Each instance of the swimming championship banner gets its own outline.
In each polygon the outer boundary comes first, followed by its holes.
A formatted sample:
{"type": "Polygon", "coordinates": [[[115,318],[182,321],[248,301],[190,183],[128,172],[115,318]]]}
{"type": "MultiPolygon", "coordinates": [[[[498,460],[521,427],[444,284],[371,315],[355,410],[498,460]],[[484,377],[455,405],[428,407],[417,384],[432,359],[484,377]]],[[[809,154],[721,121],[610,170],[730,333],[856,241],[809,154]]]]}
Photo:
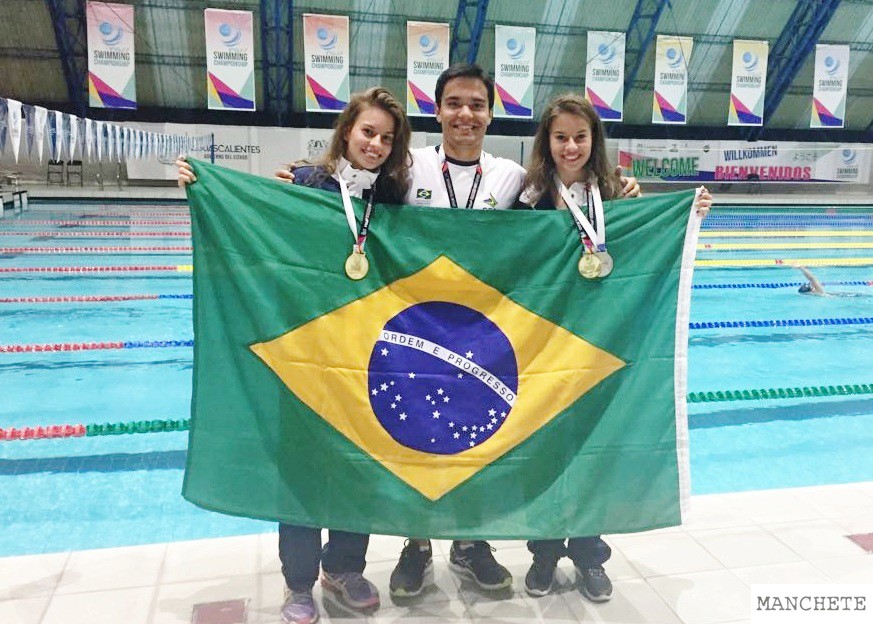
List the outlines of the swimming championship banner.
{"type": "Polygon", "coordinates": [[[822,182],[867,184],[870,178],[871,166],[870,150],[863,144],[780,142],[714,141],[686,141],[638,139],[621,139],[619,146],[619,163],[627,173],[643,181],[690,182],[788,182],[801,183],[822,182]]]}
{"type": "Polygon", "coordinates": [[[849,54],[849,46],[843,45],[817,44],[816,48],[813,96],[810,124],[810,128],[843,128],[845,124],[845,112],[848,76],[849,54]]]}
{"type": "Polygon", "coordinates": [[[622,121],[623,115],[625,42],[625,32],[588,31],[587,36],[587,53],[585,83],[585,91],[586,97],[596,110],[601,119],[605,121],[622,121]]]}
{"type": "Polygon", "coordinates": [[[729,104],[728,126],[762,126],[766,81],[769,43],[765,41],[734,40],[731,88],[729,104]]]}
{"type": "Polygon", "coordinates": [[[407,116],[431,116],[435,114],[436,105],[434,97],[437,78],[449,65],[450,32],[448,24],[424,22],[407,21],[407,116]]]}
{"type": "Polygon", "coordinates": [[[133,109],[137,108],[135,84],[134,31],[134,7],[130,5],[90,1],[86,5],[88,52],[88,70],[89,106],[97,108],[110,108],[133,109]]]}
{"type": "MultiPolygon", "coordinates": [[[[467,211],[379,205],[375,209],[366,248],[370,271],[358,282],[347,277],[343,268],[353,242],[339,194],[281,183],[194,160],[197,182],[187,187],[194,249],[194,366],[191,428],[183,495],[195,505],[229,514],[368,533],[455,538],[546,538],[644,530],[678,524],[688,492],[686,381],[690,289],[699,222],[690,191],[606,203],[608,241],[615,268],[607,278],[590,280],[579,275],[579,239],[567,211],[467,211]]],[[[353,199],[357,219],[363,217],[364,202],[353,199]]]]}
{"type": "Polygon", "coordinates": [[[533,87],[536,33],[535,28],[495,25],[495,81],[494,118],[532,119],[533,114],[533,87]]]}
{"type": "Polygon", "coordinates": [[[658,35],[656,46],[652,123],[663,124],[685,124],[687,120],[687,97],[688,67],[694,39],[687,37],[658,35]]]}
{"type": "Polygon", "coordinates": [[[251,11],[212,9],[204,9],[205,37],[207,65],[207,91],[208,109],[213,110],[226,110],[255,111],[254,43],[253,38],[253,15],[251,11]]]}
{"type": "Polygon", "coordinates": [[[338,112],[344,109],[350,97],[349,78],[349,19],[345,16],[303,14],[303,25],[305,68],[306,112],[338,112]]]}

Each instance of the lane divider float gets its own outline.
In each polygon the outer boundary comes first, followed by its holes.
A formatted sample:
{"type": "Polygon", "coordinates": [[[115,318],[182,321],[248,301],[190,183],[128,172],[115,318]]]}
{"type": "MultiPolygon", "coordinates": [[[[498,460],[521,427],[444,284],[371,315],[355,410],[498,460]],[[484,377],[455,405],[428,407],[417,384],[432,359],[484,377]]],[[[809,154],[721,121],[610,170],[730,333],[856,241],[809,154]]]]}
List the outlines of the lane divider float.
{"type": "Polygon", "coordinates": [[[0,273],[103,273],[126,272],[193,272],[193,265],[187,264],[185,265],[140,265],[118,266],[71,266],[49,267],[0,267],[0,273]]]}

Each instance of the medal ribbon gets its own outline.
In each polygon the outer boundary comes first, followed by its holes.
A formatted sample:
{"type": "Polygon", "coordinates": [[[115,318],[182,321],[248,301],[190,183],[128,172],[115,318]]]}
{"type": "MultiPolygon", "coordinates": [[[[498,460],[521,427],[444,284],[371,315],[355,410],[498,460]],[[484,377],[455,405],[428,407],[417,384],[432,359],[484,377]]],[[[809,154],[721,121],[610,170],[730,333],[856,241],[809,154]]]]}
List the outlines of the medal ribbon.
{"type": "Polygon", "coordinates": [[[370,189],[370,195],[364,213],[360,229],[358,227],[346,181],[341,176],[337,176],[340,187],[343,204],[348,224],[353,235],[356,239],[356,246],[357,250],[363,253],[366,240],[368,233],[370,220],[372,215],[375,192],[375,186],[370,189]]]}
{"type": "MultiPolygon", "coordinates": [[[[457,200],[449,170],[448,162],[441,148],[439,153],[443,156],[442,165],[442,172],[447,193],[449,198],[451,208],[458,208],[457,200]]],[[[476,198],[483,174],[481,164],[477,161],[475,174],[470,193],[465,206],[466,209],[472,209],[476,198]]]]}
{"type": "Polygon", "coordinates": [[[594,207],[594,226],[589,220],[588,216],[584,215],[578,205],[573,199],[568,189],[560,180],[556,180],[561,196],[572,216],[580,235],[580,240],[589,252],[596,251],[591,247],[595,247],[597,251],[606,251],[606,234],[602,200],[597,185],[586,184],[586,203],[591,202],[594,207]]]}

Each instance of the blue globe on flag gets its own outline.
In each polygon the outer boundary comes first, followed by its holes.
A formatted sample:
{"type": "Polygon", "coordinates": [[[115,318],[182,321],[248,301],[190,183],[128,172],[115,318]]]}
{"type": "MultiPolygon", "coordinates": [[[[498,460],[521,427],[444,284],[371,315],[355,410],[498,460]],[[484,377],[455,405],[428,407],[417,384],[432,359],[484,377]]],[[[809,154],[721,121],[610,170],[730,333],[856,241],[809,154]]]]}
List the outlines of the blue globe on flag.
{"type": "Polygon", "coordinates": [[[370,404],[382,427],[399,443],[409,448],[430,453],[446,455],[459,453],[479,445],[494,435],[507,420],[515,403],[518,386],[518,369],[514,349],[503,331],[480,312],[458,304],[446,302],[428,302],[411,306],[390,319],[385,325],[371,353],[368,368],[368,389],[370,404]]]}

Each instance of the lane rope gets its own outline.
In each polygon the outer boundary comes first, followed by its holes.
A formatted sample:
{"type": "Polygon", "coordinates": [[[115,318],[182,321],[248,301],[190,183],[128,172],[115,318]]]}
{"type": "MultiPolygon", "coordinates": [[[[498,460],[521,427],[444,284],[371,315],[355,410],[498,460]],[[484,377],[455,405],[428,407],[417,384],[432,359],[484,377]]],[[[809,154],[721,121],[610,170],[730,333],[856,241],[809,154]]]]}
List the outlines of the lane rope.
{"type": "MultiPolygon", "coordinates": [[[[757,288],[775,289],[776,288],[796,288],[809,282],[778,282],[774,283],[729,283],[707,284],[700,284],[692,285],[692,289],[734,289],[757,288]]],[[[873,286],[873,281],[836,281],[832,282],[822,282],[824,286],[835,285],[873,286]]]]}
{"type": "Polygon", "coordinates": [[[154,232],[148,231],[134,232],[98,231],[92,232],[70,231],[33,232],[19,231],[3,231],[2,236],[23,236],[37,238],[125,238],[140,237],[163,238],[191,238],[191,233],[182,231],[154,232]]]}
{"type": "Polygon", "coordinates": [[[164,348],[193,347],[194,340],[159,340],[155,341],[112,341],[69,343],[25,344],[0,345],[0,353],[61,352],[66,352],[100,350],[113,350],[147,348],[164,348]]]}
{"type": "Polygon", "coordinates": [[[129,295],[93,295],[59,296],[15,297],[4,297],[0,298],[0,304],[4,303],[8,304],[31,303],[77,303],[129,301],[142,300],[175,299],[193,299],[193,294],[133,294],[129,295]]]}
{"type": "Polygon", "coordinates": [[[873,241],[869,242],[816,243],[708,243],[698,244],[697,249],[702,250],[736,251],[753,250],[770,250],[793,249],[815,250],[818,249],[868,249],[873,248],[873,241]]]}
{"type": "Polygon", "coordinates": [[[873,231],[869,230],[750,230],[702,230],[699,234],[699,238],[714,238],[719,237],[732,238],[761,237],[771,238],[776,237],[795,237],[799,238],[810,237],[868,237],[873,236],[873,231]]]}
{"type": "Polygon", "coordinates": [[[689,329],[696,330],[700,329],[721,328],[762,327],[805,326],[844,325],[852,325],[873,324],[873,317],[849,317],[845,318],[791,319],[732,321],[694,322],[689,323],[689,329]]]}
{"type": "Polygon", "coordinates": [[[686,395],[689,403],[773,399],[808,397],[819,397],[873,394],[873,384],[851,384],[853,385],[806,386],[802,387],[732,390],[700,392],[693,392],[686,395]]]}
{"type": "Polygon", "coordinates": [[[190,225],[190,220],[149,220],[135,219],[123,220],[93,219],[71,220],[63,220],[49,219],[45,220],[27,219],[19,219],[8,222],[9,225],[47,226],[66,227],[83,227],[148,226],[185,225],[190,225]]]}
{"type": "Polygon", "coordinates": [[[190,253],[194,250],[192,246],[113,246],[91,247],[31,247],[0,247],[0,255],[47,254],[59,255],[82,254],[100,254],[137,253],[190,253]]]}
{"type": "Polygon", "coordinates": [[[141,265],[119,266],[72,266],[50,267],[0,267],[0,273],[102,273],[125,272],[193,272],[193,265],[188,264],[186,265],[141,265]]]}
{"type": "Polygon", "coordinates": [[[796,264],[808,267],[831,267],[854,266],[873,266],[873,257],[847,257],[840,258],[764,259],[732,259],[728,260],[700,259],[695,261],[695,266],[702,268],[756,267],[789,266],[796,264]]]}

